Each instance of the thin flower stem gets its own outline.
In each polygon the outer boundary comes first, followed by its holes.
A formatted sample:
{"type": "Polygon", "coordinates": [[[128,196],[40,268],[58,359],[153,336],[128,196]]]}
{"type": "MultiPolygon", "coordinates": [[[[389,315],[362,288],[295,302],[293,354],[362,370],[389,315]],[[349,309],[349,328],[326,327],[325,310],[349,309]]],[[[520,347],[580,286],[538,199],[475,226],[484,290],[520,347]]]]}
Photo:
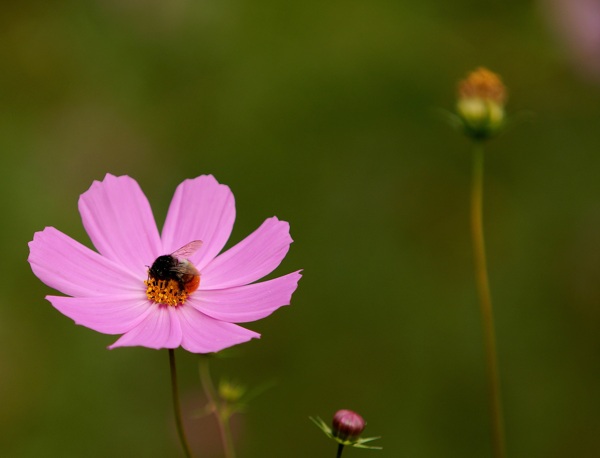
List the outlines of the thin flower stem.
{"type": "Polygon", "coordinates": [[[217,393],[213,384],[209,368],[209,356],[201,356],[199,367],[200,380],[209,404],[209,408],[216,416],[225,458],[235,458],[235,451],[229,421],[230,414],[225,411],[224,407],[220,404],[217,393]]]}
{"type": "Polygon", "coordinates": [[[339,443],[338,446],[336,457],[337,458],[341,458],[344,447],[344,444],[339,443]]]}
{"type": "Polygon", "coordinates": [[[171,379],[172,391],[172,396],[176,425],[179,438],[186,458],[192,458],[189,445],[187,441],[183,427],[177,383],[177,379],[175,357],[174,349],[169,349],[169,358],[171,379]]]}
{"type": "Polygon", "coordinates": [[[505,458],[504,431],[499,376],[492,304],[487,269],[484,240],[482,211],[483,205],[483,190],[484,150],[481,141],[474,144],[473,157],[474,161],[471,208],[471,220],[476,280],[481,312],[486,360],[486,369],[487,373],[492,434],[492,445],[494,458],[505,458]]]}

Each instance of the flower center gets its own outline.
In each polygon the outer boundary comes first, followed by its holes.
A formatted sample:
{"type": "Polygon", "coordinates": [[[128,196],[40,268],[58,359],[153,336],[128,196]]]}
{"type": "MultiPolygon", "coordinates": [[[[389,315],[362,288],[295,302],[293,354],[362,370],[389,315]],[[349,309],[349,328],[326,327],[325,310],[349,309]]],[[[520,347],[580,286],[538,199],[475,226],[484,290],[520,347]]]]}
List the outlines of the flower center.
{"type": "Polygon", "coordinates": [[[185,302],[189,295],[185,288],[180,288],[180,283],[174,279],[168,279],[160,280],[150,276],[144,282],[147,287],[146,292],[147,298],[152,301],[159,304],[163,304],[171,306],[176,306],[181,305],[185,302]]]}

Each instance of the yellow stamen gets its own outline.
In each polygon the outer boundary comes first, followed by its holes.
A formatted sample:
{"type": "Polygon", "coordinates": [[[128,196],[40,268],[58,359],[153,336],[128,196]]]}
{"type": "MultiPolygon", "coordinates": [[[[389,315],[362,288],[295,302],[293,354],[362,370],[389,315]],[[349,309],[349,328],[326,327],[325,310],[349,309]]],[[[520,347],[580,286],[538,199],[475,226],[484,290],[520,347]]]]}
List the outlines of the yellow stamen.
{"type": "Polygon", "coordinates": [[[163,304],[171,306],[175,306],[183,304],[187,300],[188,294],[185,289],[181,290],[177,281],[172,279],[166,280],[159,280],[151,277],[144,281],[147,287],[146,294],[148,299],[156,303],[163,304]]]}

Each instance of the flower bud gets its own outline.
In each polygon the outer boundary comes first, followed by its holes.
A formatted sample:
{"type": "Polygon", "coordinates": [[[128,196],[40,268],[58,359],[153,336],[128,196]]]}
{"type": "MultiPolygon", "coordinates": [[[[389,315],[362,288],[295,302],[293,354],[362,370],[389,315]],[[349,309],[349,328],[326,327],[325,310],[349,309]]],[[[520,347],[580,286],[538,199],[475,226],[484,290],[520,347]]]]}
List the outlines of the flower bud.
{"type": "Polygon", "coordinates": [[[246,391],[245,387],[239,384],[226,380],[221,380],[218,386],[218,390],[220,398],[225,401],[232,404],[238,402],[242,398],[246,391]]]}
{"type": "Polygon", "coordinates": [[[332,425],[333,436],[343,441],[347,440],[351,441],[359,437],[365,427],[365,420],[358,414],[349,410],[339,410],[334,414],[332,425]]]}
{"type": "Polygon", "coordinates": [[[464,128],[467,135],[475,139],[486,139],[497,133],[503,126],[505,118],[504,111],[504,105],[507,97],[506,89],[499,76],[482,67],[469,74],[467,78],[459,83],[458,90],[457,112],[461,119],[464,128]]]}

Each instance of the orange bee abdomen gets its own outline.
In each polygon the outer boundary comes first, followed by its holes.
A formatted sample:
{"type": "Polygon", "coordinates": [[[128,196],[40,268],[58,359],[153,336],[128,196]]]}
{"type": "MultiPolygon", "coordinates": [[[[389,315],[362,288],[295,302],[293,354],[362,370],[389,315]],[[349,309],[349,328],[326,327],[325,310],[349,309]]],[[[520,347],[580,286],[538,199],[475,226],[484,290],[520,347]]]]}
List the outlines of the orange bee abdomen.
{"type": "Polygon", "coordinates": [[[198,289],[200,282],[200,276],[198,275],[193,275],[189,280],[185,281],[184,285],[187,293],[190,294],[198,289]]]}

